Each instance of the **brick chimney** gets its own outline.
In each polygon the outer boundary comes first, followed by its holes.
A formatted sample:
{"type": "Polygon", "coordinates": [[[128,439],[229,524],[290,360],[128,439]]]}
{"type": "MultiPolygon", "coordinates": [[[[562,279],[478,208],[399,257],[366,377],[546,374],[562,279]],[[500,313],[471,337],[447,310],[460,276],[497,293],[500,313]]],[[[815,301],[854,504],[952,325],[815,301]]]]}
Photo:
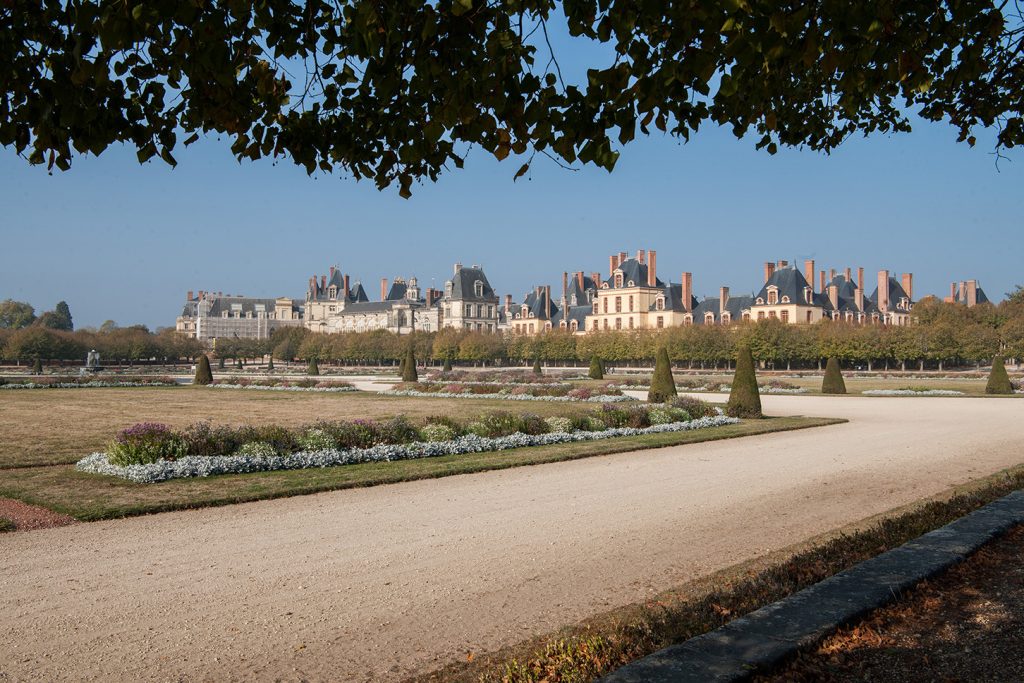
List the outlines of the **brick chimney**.
{"type": "Polygon", "coordinates": [[[387,297],[387,285],[388,283],[387,278],[381,278],[380,285],[381,301],[385,301],[387,297]]]}
{"type": "Polygon", "coordinates": [[[812,291],[813,292],[815,288],[815,260],[805,260],[804,269],[804,274],[808,284],[812,291]]]}
{"type": "Polygon", "coordinates": [[[350,280],[349,275],[343,275],[343,297],[345,301],[348,301],[350,296],[350,280]]]}
{"type": "Polygon", "coordinates": [[[729,299],[730,289],[724,286],[720,288],[719,321],[724,321],[724,317],[727,310],[727,306],[729,299]]]}
{"type": "Polygon", "coordinates": [[[584,285],[584,275],[582,271],[575,273],[577,281],[577,286],[580,291],[581,295],[585,288],[584,285]]]}
{"type": "Polygon", "coordinates": [[[826,291],[827,280],[826,277],[826,273],[823,269],[819,273],[819,291],[824,294],[826,291]]]}
{"type": "Polygon", "coordinates": [[[772,262],[766,262],[764,268],[764,278],[766,284],[775,272],[775,264],[772,262]]]}
{"type": "Polygon", "coordinates": [[[192,301],[193,299],[193,291],[188,289],[187,293],[187,297],[186,301],[192,301]]]}
{"type": "Polygon", "coordinates": [[[618,256],[614,254],[609,256],[609,278],[611,278],[614,272],[618,266],[618,256]]]}
{"type": "Polygon", "coordinates": [[[600,288],[600,274],[596,272],[591,272],[591,278],[594,284],[595,288],[600,288]]]}
{"type": "Polygon", "coordinates": [[[850,267],[846,267],[844,272],[845,280],[848,282],[852,282],[852,274],[851,269],[850,267]]]}
{"type": "Polygon", "coordinates": [[[648,279],[647,283],[649,287],[655,287],[657,283],[656,266],[656,250],[648,250],[648,279]]]}
{"type": "Polygon", "coordinates": [[[644,255],[644,251],[642,250],[638,250],[637,253],[636,258],[639,264],[643,265],[645,262],[644,255]]]}
{"type": "Polygon", "coordinates": [[[950,286],[950,293],[948,301],[952,303],[952,302],[956,301],[957,293],[957,282],[952,282],[950,286]]]}
{"type": "Polygon", "coordinates": [[[203,290],[199,290],[198,295],[198,299],[202,301],[205,297],[206,292],[203,290]]]}
{"type": "Polygon", "coordinates": [[[977,297],[978,284],[977,280],[970,280],[966,282],[967,293],[966,291],[966,303],[968,307],[976,306],[978,302],[977,297]]]}
{"type": "Polygon", "coordinates": [[[462,264],[458,262],[454,264],[453,271],[454,274],[458,274],[462,267],[462,264]]]}
{"type": "Polygon", "coordinates": [[[568,272],[563,272],[562,283],[561,306],[563,312],[567,310],[568,306],[568,272]]]}
{"type": "Polygon", "coordinates": [[[692,312],[692,272],[683,272],[681,280],[681,295],[683,308],[688,313],[692,312]]]}
{"type": "Polygon", "coordinates": [[[780,270],[787,267],[788,265],[788,261],[784,260],[779,260],[777,266],[779,270],[780,270]]]}
{"type": "Polygon", "coordinates": [[[902,276],[902,286],[908,297],[913,302],[913,273],[903,273],[902,276]]]}
{"type": "Polygon", "coordinates": [[[544,289],[545,303],[545,310],[546,318],[549,322],[552,316],[551,295],[551,289],[550,285],[545,285],[544,289]]]}
{"type": "Polygon", "coordinates": [[[865,307],[864,304],[864,268],[859,266],[857,274],[856,304],[859,311],[864,312],[865,307]]]}
{"type": "Polygon", "coordinates": [[[326,286],[327,280],[326,275],[321,275],[321,290],[326,290],[326,286]]]}
{"type": "Polygon", "coordinates": [[[889,271],[885,270],[878,271],[878,298],[877,303],[879,310],[883,313],[888,312],[890,303],[889,282],[889,271]]]}
{"type": "Polygon", "coordinates": [[[618,264],[621,265],[627,258],[628,257],[627,252],[620,252],[618,256],[618,264]]]}
{"type": "Polygon", "coordinates": [[[966,303],[966,292],[967,294],[966,285],[967,283],[964,281],[959,281],[959,292],[958,290],[959,297],[959,303],[966,303]]]}
{"type": "Polygon", "coordinates": [[[512,306],[512,294],[505,294],[505,302],[504,307],[507,315],[510,313],[512,306]]]}
{"type": "Polygon", "coordinates": [[[838,285],[834,284],[829,284],[827,288],[827,293],[833,309],[838,309],[839,305],[839,290],[838,285]]]}
{"type": "Polygon", "coordinates": [[[829,276],[828,281],[831,282],[835,279],[836,275],[836,270],[832,267],[829,271],[829,276]]]}
{"type": "Polygon", "coordinates": [[[332,280],[336,269],[333,265],[329,268],[330,277],[332,280]]]}

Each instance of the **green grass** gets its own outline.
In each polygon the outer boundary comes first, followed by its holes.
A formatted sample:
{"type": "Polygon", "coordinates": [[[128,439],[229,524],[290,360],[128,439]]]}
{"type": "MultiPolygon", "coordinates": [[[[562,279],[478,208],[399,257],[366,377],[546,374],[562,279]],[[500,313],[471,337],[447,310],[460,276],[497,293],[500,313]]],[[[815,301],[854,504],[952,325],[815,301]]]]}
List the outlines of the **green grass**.
{"type": "Polygon", "coordinates": [[[9,497],[70,515],[81,520],[97,520],[165,511],[236,503],[356,487],[360,487],[562,461],[629,451],[741,437],[841,423],[838,419],[806,417],[783,417],[751,421],[687,432],[664,433],[595,441],[533,447],[497,452],[456,455],[383,463],[368,463],[327,468],[269,472],[174,480],[156,484],[137,484],[117,478],[79,472],[67,465],[0,470],[0,497],[9,497]]]}
{"type": "Polygon", "coordinates": [[[0,517],[0,533],[12,532],[16,530],[16,526],[13,521],[9,519],[4,517],[0,517]]]}
{"type": "Polygon", "coordinates": [[[861,523],[856,529],[833,534],[772,555],[773,559],[741,564],[695,582],[662,593],[643,603],[623,606],[574,625],[504,649],[499,652],[450,665],[414,680],[420,683],[439,681],[489,683],[533,683],[541,681],[571,681],[578,683],[594,680],[621,666],[673,644],[716,629],[731,621],[959,518],[1007,494],[1024,487],[1024,464],[950,491],[930,501],[901,508],[861,523]]]}

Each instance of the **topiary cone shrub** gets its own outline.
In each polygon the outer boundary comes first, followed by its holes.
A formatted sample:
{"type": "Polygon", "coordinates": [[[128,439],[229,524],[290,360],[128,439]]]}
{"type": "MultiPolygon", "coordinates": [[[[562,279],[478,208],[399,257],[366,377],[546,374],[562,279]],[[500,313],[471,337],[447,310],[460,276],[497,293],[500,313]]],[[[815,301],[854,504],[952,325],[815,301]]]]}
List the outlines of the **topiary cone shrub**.
{"type": "Polygon", "coordinates": [[[406,355],[404,359],[404,365],[401,378],[403,382],[412,382],[414,383],[418,381],[418,375],[416,365],[416,361],[412,345],[410,344],[407,349],[406,355]]]}
{"type": "Polygon", "coordinates": [[[992,366],[985,390],[987,394],[1013,394],[1014,391],[1013,386],[1006,371],[1004,361],[1001,356],[997,356],[993,359],[992,366]]]}
{"type": "Polygon", "coordinates": [[[241,359],[239,358],[240,359],[236,359],[235,367],[239,370],[243,369],[243,363],[241,359]]]}
{"type": "Polygon", "coordinates": [[[32,369],[32,373],[36,375],[43,375],[43,369],[42,362],[40,358],[35,358],[32,369]]]}
{"type": "Polygon", "coordinates": [[[225,367],[225,361],[224,357],[219,357],[218,360],[218,369],[224,369],[225,367]]]}
{"type": "Polygon", "coordinates": [[[846,394],[847,392],[844,379],[838,362],[836,358],[830,357],[827,362],[821,390],[823,394],[846,394]]]}
{"type": "Polygon", "coordinates": [[[310,359],[307,371],[307,375],[312,376],[319,376],[320,375],[317,359],[318,358],[314,357],[310,359]]]}
{"type": "Polygon", "coordinates": [[[267,367],[267,371],[270,372],[274,371],[274,366],[273,357],[270,357],[267,367]]]}
{"type": "Polygon", "coordinates": [[[451,357],[446,355],[444,360],[443,369],[444,372],[452,372],[452,364],[451,357]]]}
{"type": "Polygon", "coordinates": [[[662,347],[656,354],[655,366],[648,395],[648,403],[664,403],[677,396],[677,390],[671,370],[671,363],[666,349],[662,347]]]}
{"type": "Polygon", "coordinates": [[[601,360],[596,355],[591,358],[588,375],[590,379],[599,380],[604,379],[604,373],[601,360]]]}
{"type": "Polygon", "coordinates": [[[541,365],[540,357],[536,357],[534,361],[533,368],[533,373],[540,375],[543,373],[541,365]]]}
{"type": "Polygon", "coordinates": [[[753,358],[749,347],[741,347],[738,351],[737,362],[730,395],[725,411],[728,416],[741,418],[759,418],[763,417],[753,358]]]}
{"type": "Polygon", "coordinates": [[[212,373],[208,357],[204,354],[201,354],[197,360],[194,381],[194,385],[207,385],[211,384],[213,380],[212,373]]]}

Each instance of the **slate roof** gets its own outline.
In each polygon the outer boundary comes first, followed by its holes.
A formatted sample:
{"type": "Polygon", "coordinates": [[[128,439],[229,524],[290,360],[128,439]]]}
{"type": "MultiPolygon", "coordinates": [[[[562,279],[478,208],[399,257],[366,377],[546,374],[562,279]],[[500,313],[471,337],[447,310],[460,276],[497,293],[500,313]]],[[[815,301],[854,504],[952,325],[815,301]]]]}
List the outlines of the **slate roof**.
{"type": "MultiPolygon", "coordinates": [[[[715,323],[721,323],[720,306],[720,297],[705,297],[692,311],[694,324],[704,324],[706,315],[710,312],[714,317],[715,323]]],[[[752,295],[729,295],[726,304],[726,310],[730,315],[731,322],[739,322],[742,318],[743,311],[748,310],[753,306],[755,299],[752,295]]]]}
{"type": "MultiPolygon", "coordinates": [[[[978,304],[985,303],[990,303],[991,301],[987,296],[982,288],[980,286],[976,288],[976,300],[978,304]]],[[[954,292],[953,301],[956,303],[967,303],[961,299],[959,288],[954,292]]]]}
{"type": "Polygon", "coordinates": [[[396,280],[391,285],[386,297],[386,301],[396,301],[405,299],[408,291],[408,285],[404,282],[396,280]]]}
{"type": "MultiPolygon", "coordinates": [[[[542,287],[531,290],[524,298],[523,303],[518,306],[513,306],[513,320],[517,314],[521,315],[523,306],[527,308],[526,318],[532,318],[540,320],[548,320],[547,311],[547,299],[546,290],[542,287]]],[[[551,313],[551,318],[554,319],[560,308],[556,302],[553,295],[550,309],[551,313]]]]}
{"type": "MultiPolygon", "coordinates": [[[[890,275],[889,278],[889,301],[894,306],[902,298],[911,299],[901,285],[900,280],[890,275]]],[[[878,294],[878,287],[868,298],[875,306],[877,312],[878,294]]]]}
{"type": "Polygon", "coordinates": [[[463,266],[456,272],[451,280],[452,286],[451,298],[455,300],[461,300],[465,301],[493,303],[497,300],[497,296],[491,286],[482,268],[463,266]],[[474,290],[474,283],[479,280],[483,284],[481,297],[476,296],[474,290]]]}
{"type": "MultiPolygon", "coordinates": [[[[665,296],[665,306],[664,310],[675,312],[685,312],[685,308],[683,304],[682,284],[676,284],[671,283],[663,285],[665,296]]],[[[699,303],[697,299],[691,293],[691,310],[697,307],[699,303]]],[[[653,311],[656,310],[656,304],[652,304],[649,310],[653,311]]]]}
{"type": "MultiPolygon", "coordinates": [[[[628,258],[619,264],[617,270],[621,270],[623,274],[623,287],[630,287],[629,282],[632,281],[634,286],[646,286],[648,275],[648,264],[642,264],[635,258],[628,258]]],[[[609,288],[614,288],[614,276],[610,276],[605,281],[609,288]]],[[[666,286],[664,282],[656,278],[655,286],[662,287],[666,286]]]]}
{"type": "MultiPolygon", "coordinates": [[[[266,313],[274,312],[276,305],[276,299],[270,298],[258,298],[227,296],[209,297],[205,299],[210,305],[206,315],[213,317],[220,317],[225,310],[231,316],[240,311],[242,318],[249,312],[255,317],[257,313],[257,306],[262,306],[262,311],[266,313]]],[[[186,302],[181,316],[188,317],[198,317],[199,299],[186,302]]],[[[292,311],[302,311],[304,307],[304,300],[291,299],[292,311]]]]}
{"type": "Polygon", "coordinates": [[[760,299],[767,304],[768,298],[768,287],[775,286],[778,290],[780,304],[787,297],[790,303],[806,306],[811,305],[819,307],[827,311],[834,310],[827,293],[815,292],[812,297],[812,303],[808,304],[805,298],[805,289],[811,286],[801,272],[794,266],[786,266],[776,270],[755,296],[754,301],[760,299]]]}
{"type": "MultiPolygon", "coordinates": [[[[856,314],[861,312],[857,305],[856,297],[857,287],[855,282],[851,279],[848,280],[844,274],[837,274],[830,282],[828,286],[836,285],[838,289],[838,306],[831,310],[836,310],[841,313],[852,313],[856,314]]],[[[867,314],[878,313],[878,309],[877,304],[865,295],[863,304],[865,308],[863,312],[867,314]]],[[[827,290],[823,293],[825,297],[831,303],[827,290]]]]}

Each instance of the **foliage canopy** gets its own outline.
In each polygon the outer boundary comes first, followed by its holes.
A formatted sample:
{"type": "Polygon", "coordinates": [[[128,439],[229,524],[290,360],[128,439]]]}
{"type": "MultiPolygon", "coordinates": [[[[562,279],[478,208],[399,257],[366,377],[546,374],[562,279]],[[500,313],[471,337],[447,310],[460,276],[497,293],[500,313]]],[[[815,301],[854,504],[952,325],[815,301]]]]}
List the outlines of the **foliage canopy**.
{"type": "Polygon", "coordinates": [[[514,177],[524,175],[537,152],[567,164],[591,163],[611,171],[623,146],[652,127],[686,140],[707,122],[731,127],[738,138],[750,133],[757,148],[773,153],[784,144],[829,152],[852,134],[910,130],[909,112],[951,124],[961,140],[973,145],[978,127],[996,127],[999,148],[1024,143],[1020,92],[1024,91],[1024,31],[1012,3],[972,0],[783,3],[766,0],[687,1],[537,0],[392,0],[266,0],[262,3],[15,0],[0,5],[0,142],[36,163],[67,170],[76,154],[98,154],[119,141],[136,148],[140,162],[157,157],[174,166],[174,150],[206,133],[226,135],[236,158],[287,157],[311,173],[338,169],[386,188],[396,182],[405,197],[416,180],[437,178],[449,166],[461,167],[467,149],[479,146],[499,159],[526,154],[514,177]],[[581,83],[565,79],[549,34],[556,30],[568,33],[567,49],[584,48],[592,57],[581,83]]]}

